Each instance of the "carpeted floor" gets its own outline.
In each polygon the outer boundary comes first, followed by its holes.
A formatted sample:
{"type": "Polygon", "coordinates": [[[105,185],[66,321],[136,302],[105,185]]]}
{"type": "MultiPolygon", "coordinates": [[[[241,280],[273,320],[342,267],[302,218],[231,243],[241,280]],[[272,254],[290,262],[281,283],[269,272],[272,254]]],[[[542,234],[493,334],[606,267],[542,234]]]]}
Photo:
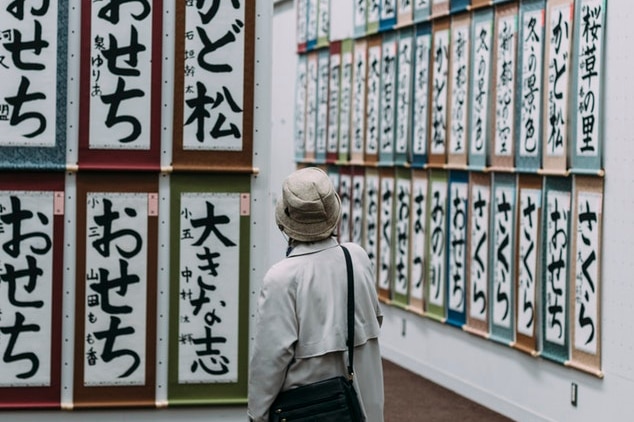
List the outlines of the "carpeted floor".
{"type": "Polygon", "coordinates": [[[509,422],[509,419],[493,411],[417,375],[389,361],[383,360],[385,399],[385,422],[406,421],[420,421],[441,422],[445,421],[476,422],[509,422]]]}

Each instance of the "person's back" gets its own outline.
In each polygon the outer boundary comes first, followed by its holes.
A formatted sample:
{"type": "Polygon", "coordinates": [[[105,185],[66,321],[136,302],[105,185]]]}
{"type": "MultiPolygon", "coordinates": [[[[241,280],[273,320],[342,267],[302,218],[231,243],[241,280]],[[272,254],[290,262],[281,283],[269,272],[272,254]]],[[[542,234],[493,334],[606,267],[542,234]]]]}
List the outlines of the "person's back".
{"type": "MultiPolygon", "coordinates": [[[[347,373],[347,273],[343,252],[332,235],[339,220],[340,202],[327,176],[320,170],[312,168],[298,171],[287,178],[283,197],[277,208],[276,219],[281,229],[291,237],[288,257],[271,267],[264,278],[258,305],[258,313],[249,376],[249,417],[259,421],[267,420],[268,409],[278,393],[302,385],[347,373]],[[293,184],[293,177],[308,176],[297,183],[293,184]],[[333,220],[331,213],[337,213],[333,220]],[[307,187],[308,193],[301,190],[307,187]]],[[[345,245],[351,253],[355,285],[355,350],[354,354],[355,386],[368,421],[383,421],[383,380],[380,351],[378,341],[381,315],[374,284],[374,273],[366,252],[358,245],[350,243],[345,245]]]]}

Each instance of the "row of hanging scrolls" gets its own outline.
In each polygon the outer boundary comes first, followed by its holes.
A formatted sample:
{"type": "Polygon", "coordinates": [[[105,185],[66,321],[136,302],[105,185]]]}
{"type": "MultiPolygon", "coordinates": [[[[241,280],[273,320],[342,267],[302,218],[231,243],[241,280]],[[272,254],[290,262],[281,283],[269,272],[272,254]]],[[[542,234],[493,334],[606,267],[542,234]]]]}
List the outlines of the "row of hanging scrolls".
{"type": "Polygon", "coordinates": [[[456,13],[429,21],[356,38],[330,42],[327,47],[299,54],[296,91],[295,159],[299,162],[360,164],[386,166],[439,167],[463,169],[557,174],[576,173],[603,174],[602,88],[604,76],[605,2],[601,0],[512,2],[456,13]]]}
{"type": "Polygon", "coordinates": [[[353,166],[325,166],[341,196],[343,212],[338,234],[340,241],[352,241],[364,246],[376,268],[378,295],[383,302],[463,329],[469,332],[601,377],[601,311],[600,307],[602,246],[603,178],[591,175],[545,176],[528,174],[486,173],[457,170],[388,168],[353,166]]]}

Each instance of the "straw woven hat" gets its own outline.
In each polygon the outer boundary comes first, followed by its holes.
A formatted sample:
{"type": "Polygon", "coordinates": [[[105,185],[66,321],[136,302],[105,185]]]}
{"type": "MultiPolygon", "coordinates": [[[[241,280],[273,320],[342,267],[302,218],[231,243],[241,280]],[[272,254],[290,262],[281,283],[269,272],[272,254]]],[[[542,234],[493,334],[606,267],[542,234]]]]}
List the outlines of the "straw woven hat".
{"type": "Polygon", "coordinates": [[[341,214],[341,202],[328,175],[322,170],[316,167],[309,167],[295,171],[284,180],[282,188],[282,196],[276,205],[276,222],[281,230],[294,240],[306,242],[321,240],[331,236],[337,227],[341,214]]]}

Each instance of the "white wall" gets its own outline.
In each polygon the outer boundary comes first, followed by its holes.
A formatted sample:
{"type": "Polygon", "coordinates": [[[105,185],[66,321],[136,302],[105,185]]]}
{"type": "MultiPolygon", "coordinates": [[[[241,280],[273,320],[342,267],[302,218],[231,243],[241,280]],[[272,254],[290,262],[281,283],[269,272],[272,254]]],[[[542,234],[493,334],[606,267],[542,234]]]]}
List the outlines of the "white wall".
{"type": "MultiPolygon", "coordinates": [[[[603,379],[539,358],[535,358],[510,348],[466,333],[458,329],[387,306],[383,306],[385,315],[381,341],[383,353],[386,358],[484,405],[517,420],[589,421],[594,420],[631,420],[634,412],[634,338],[632,327],[631,301],[634,296],[634,219],[630,210],[634,209],[634,119],[631,112],[634,99],[634,77],[632,73],[634,62],[634,1],[609,1],[607,32],[606,92],[605,117],[605,168],[604,237],[602,281],[603,343],[602,369],[605,375],[603,379]],[[578,385],[578,406],[571,406],[570,397],[572,381],[578,385]]],[[[274,33],[273,110],[274,154],[292,160],[292,136],[294,67],[296,62],[294,6],[292,1],[279,1],[276,5],[273,23],[274,33]]],[[[271,169],[271,190],[275,192],[281,182],[276,173],[283,167],[285,174],[290,167],[276,160],[271,169]]],[[[331,0],[332,14],[337,16],[339,0],[331,0]]]]}

